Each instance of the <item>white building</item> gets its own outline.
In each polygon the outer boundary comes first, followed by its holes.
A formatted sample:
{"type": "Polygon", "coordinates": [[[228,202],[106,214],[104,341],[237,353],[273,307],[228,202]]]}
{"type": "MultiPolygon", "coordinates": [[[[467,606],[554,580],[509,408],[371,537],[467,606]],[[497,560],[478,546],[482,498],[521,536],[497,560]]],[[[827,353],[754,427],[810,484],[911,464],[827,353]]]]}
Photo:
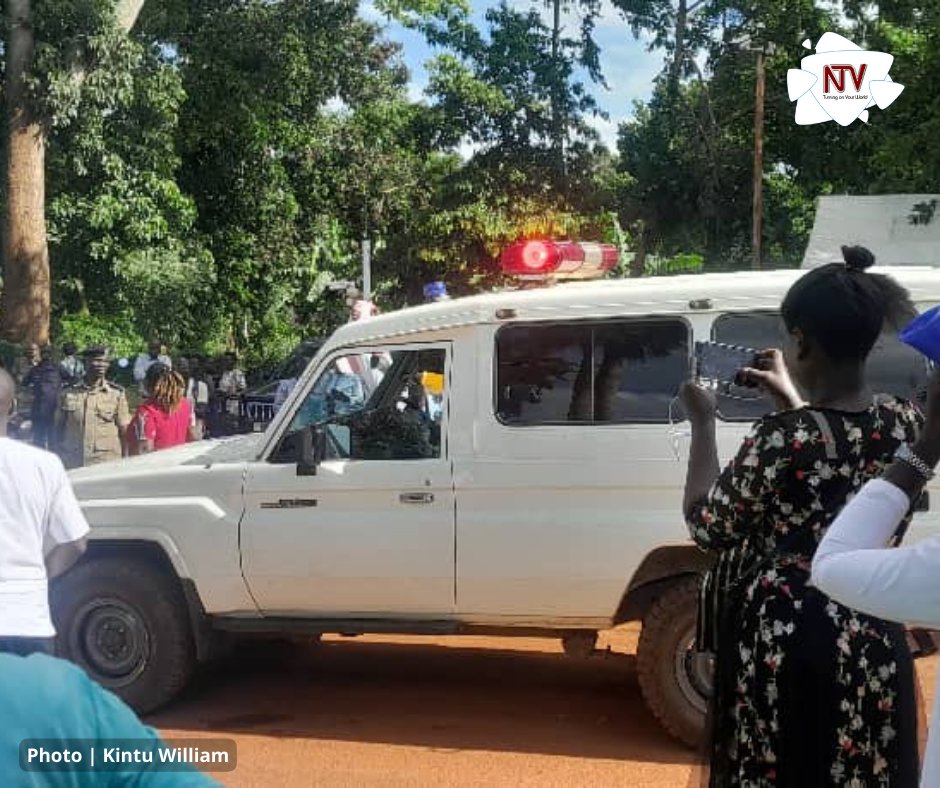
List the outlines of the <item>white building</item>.
{"type": "Polygon", "coordinates": [[[940,267],[940,194],[894,194],[874,196],[823,196],[818,199],[816,216],[802,265],[805,269],[843,260],[840,247],[844,245],[862,245],[874,252],[878,266],[903,266],[914,265],[940,267]]]}

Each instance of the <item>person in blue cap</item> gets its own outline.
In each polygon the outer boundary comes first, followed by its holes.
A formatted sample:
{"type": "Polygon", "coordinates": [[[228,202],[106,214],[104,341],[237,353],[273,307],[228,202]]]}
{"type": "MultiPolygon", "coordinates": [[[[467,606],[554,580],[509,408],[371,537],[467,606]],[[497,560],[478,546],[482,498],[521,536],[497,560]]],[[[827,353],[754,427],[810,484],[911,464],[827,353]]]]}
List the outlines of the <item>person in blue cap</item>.
{"type": "Polygon", "coordinates": [[[445,283],[441,281],[434,281],[425,285],[423,289],[423,293],[426,303],[432,303],[450,300],[450,296],[448,295],[445,283]]]}

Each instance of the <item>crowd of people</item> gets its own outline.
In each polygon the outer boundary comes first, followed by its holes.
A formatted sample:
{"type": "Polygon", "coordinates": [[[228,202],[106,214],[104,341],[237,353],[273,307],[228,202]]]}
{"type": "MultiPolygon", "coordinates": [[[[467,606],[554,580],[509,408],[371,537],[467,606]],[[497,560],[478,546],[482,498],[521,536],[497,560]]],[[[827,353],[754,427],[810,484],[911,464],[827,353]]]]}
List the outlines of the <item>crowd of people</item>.
{"type": "Polygon", "coordinates": [[[73,342],[63,343],[60,360],[56,360],[54,347],[29,347],[18,368],[18,390],[30,399],[29,422],[32,441],[37,447],[58,453],[68,468],[97,464],[238,431],[240,397],[247,387],[246,377],[232,352],[215,362],[181,357],[174,363],[159,340],[154,340],[133,360],[132,375],[136,388],[132,393],[109,378],[114,363],[106,346],[91,346],[80,352],[73,342]]]}

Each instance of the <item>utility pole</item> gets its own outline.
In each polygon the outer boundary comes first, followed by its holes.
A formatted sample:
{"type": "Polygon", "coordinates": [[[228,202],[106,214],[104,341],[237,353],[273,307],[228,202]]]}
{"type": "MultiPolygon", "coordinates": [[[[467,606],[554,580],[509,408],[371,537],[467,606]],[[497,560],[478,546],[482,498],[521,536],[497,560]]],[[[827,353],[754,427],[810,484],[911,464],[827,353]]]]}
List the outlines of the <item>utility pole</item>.
{"type": "Polygon", "coordinates": [[[561,114],[561,106],[560,89],[557,81],[561,73],[559,66],[560,62],[561,0],[553,0],[552,54],[552,63],[554,71],[554,78],[552,86],[552,139],[556,162],[560,174],[564,177],[564,131],[561,114]]]}
{"type": "Polygon", "coordinates": [[[760,271],[762,262],[762,202],[763,180],[763,147],[764,125],[765,89],[765,51],[763,42],[759,40],[757,50],[754,129],[754,159],[753,182],[753,249],[752,268],[760,271]]]}
{"type": "Polygon", "coordinates": [[[369,200],[367,196],[365,203],[363,214],[363,233],[361,245],[362,265],[362,299],[366,301],[371,301],[371,243],[369,237],[369,200]]]}
{"type": "Polygon", "coordinates": [[[371,241],[367,238],[362,239],[362,276],[363,298],[366,302],[371,300],[371,241]]]}

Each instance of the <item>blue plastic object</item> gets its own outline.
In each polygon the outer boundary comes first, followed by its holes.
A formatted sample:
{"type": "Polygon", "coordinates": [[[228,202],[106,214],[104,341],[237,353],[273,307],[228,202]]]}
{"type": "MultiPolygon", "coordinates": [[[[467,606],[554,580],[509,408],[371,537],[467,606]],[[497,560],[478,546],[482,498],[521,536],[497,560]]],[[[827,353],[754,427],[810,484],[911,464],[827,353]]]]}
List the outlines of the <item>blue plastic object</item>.
{"type": "Polygon", "coordinates": [[[429,282],[424,286],[423,291],[424,298],[429,301],[437,299],[446,298],[448,295],[445,283],[441,281],[429,282]]]}
{"type": "Polygon", "coordinates": [[[900,334],[901,341],[918,350],[935,363],[940,364],[940,307],[934,307],[921,314],[905,327],[900,334]]]}

